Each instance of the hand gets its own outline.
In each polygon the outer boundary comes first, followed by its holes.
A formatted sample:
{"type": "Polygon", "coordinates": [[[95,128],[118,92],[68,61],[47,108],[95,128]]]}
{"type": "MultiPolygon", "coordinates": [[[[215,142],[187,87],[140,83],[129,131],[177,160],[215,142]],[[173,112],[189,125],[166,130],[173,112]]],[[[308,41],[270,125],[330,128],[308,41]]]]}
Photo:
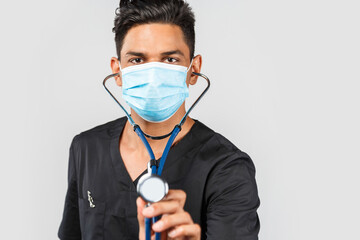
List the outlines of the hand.
{"type": "Polygon", "coordinates": [[[157,216],[162,215],[161,219],[151,226],[154,232],[162,232],[162,239],[176,239],[183,240],[181,239],[198,240],[201,238],[201,229],[199,225],[194,223],[189,213],[185,212],[183,208],[186,200],[186,195],[184,191],[180,190],[169,190],[169,192],[165,198],[159,202],[151,204],[149,207],[145,207],[146,203],[140,196],[137,200],[137,214],[139,225],[139,239],[145,239],[145,227],[144,218],[151,218],[157,216]]]}

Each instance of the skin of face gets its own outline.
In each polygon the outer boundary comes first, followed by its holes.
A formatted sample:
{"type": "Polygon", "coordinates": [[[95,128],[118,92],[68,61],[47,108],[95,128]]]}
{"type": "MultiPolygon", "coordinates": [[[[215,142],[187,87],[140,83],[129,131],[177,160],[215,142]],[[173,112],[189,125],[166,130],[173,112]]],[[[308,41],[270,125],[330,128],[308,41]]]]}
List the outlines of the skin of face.
{"type": "MultiPolygon", "coordinates": [[[[190,56],[190,50],[184,39],[183,33],[180,27],[172,24],[152,23],[148,24],[143,24],[132,27],[125,36],[120,54],[121,64],[121,69],[131,66],[151,62],[161,62],[189,67],[191,61],[190,56]]],[[[197,81],[197,76],[190,73],[193,72],[200,72],[202,61],[201,55],[196,55],[193,60],[192,66],[187,75],[187,85],[194,85],[197,81]]],[[[111,60],[111,67],[114,74],[120,71],[119,66],[119,62],[117,58],[113,57],[111,60]]],[[[115,78],[118,86],[122,86],[121,74],[115,78]]]]}

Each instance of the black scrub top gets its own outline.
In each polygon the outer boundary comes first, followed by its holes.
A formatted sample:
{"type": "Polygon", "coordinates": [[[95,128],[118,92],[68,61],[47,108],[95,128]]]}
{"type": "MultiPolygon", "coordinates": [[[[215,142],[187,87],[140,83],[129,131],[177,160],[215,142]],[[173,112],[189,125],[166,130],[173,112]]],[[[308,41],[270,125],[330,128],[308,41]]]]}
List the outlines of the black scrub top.
{"type": "MultiPolygon", "coordinates": [[[[259,223],[257,212],[259,201],[255,177],[255,169],[252,161],[248,155],[237,148],[225,138],[196,120],[190,131],[175,145],[171,149],[165,164],[162,175],[168,183],[170,189],[181,189],[186,192],[187,197],[184,209],[189,212],[194,222],[200,224],[202,231],[202,239],[224,239],[253,240],[258,239],[259,223]]],[[[138,239],[138,226],[136,200],[138,196],[136,190],[136,184],[138,179],[133,182],[129,175],[121,158],[119,147],[119,139],[127,119],[121,118],[82,133],[74,137],[70,150],[68,177],[68,185],[63,216],[58,235],[61,240],[109,240],[138,239]],[[92,199],[92,208],[89,200],[88,190],[92,199]]]]}

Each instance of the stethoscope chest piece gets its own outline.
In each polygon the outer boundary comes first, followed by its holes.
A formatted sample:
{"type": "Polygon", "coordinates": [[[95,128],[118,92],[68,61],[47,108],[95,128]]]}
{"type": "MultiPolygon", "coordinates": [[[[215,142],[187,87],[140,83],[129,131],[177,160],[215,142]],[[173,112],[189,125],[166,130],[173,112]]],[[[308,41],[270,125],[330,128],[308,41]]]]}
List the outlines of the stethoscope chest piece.
{"type": "Polygon", "coordinates": [[[169,189],[167,183],[164,179],[157,175],[151,174],[144,174],[139,180],[137,186],[137,191],[140,196],[146,201],[150,203],[154,203],[159,201],[163,199],[167,194],[169,189]]]}

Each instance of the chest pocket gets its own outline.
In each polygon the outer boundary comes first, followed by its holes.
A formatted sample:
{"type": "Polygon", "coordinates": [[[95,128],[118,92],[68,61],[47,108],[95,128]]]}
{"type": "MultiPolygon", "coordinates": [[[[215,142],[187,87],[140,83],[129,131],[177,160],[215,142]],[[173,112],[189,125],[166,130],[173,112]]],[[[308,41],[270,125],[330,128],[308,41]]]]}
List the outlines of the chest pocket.
{"type": "Polygon", "coordinates": [[[78,198],[79,208],[80,221],[82,236],[82,240],[104,240],[104,228],[105,208],[105,203],[97,201],[93,202],[94,206],[90,207],[90,202],[86,199],[78,198]]]}

